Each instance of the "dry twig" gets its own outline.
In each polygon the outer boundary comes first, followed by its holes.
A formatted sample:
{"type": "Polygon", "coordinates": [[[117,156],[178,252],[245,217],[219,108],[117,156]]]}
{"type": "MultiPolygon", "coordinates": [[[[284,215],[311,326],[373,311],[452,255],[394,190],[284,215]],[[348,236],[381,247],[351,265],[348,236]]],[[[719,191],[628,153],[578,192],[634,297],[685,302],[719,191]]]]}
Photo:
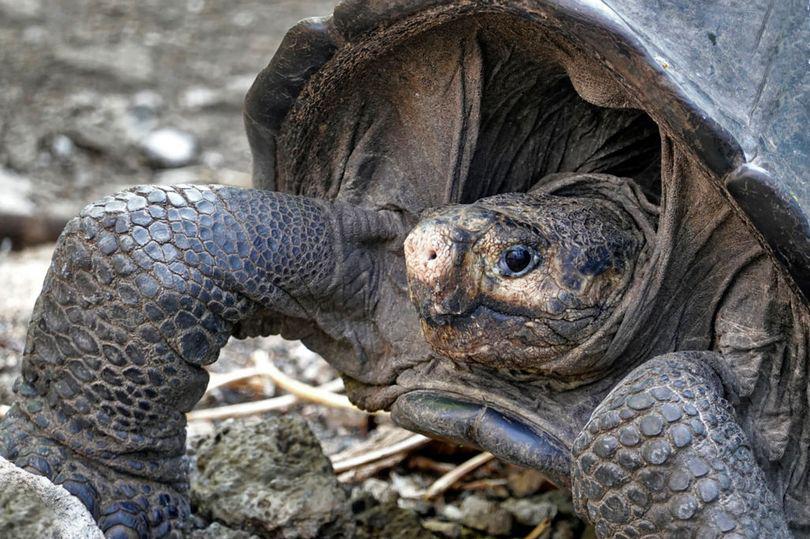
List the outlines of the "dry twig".
{"type": "Polygon", "coordinates": [[[435,481],[425,492],[424,498],[429,499],[433,498],[443,493],[463,477],[474,470],[485,464],[495,457],[490,453],[481,453],[461,464],[435,481]]]}
{"type": "Polygon", "coordinates": [[[356,467],[388,457],[400,453],[406,452],[422,446],[428,442],[429,438],[419,434],[415,434],[397,443],[374,450],[365,453],[357,456],[341,460],[333,459],[333,466],[335,473],[341,473],[356,467]]]}
{"type": "Polygon", "coordinates": [[[285,374],[272,364],[267,353],[262,350],[257,350],[251,356],[256,366],[279,387],[303,400],[321,404],[335,408],[340,408],[360,411],[357,407],[352,404],[346,396],[336,394],[301,382],[285,374]]]}
{"type": "Polygon", "coordinates": [[[549,528],[551,524],[551,519],[547,517],[540,522],[524,539],[537,539],[546,532],[549,528]]]}
{"type": "Polygon", "coordinates": [[[258,376],[267,375],[263,370],[256,367],[247,367],[224,373],[212,373],[206,390],[206,394],[217,388],[228,385],[243,380],[258,376]]]}
{"type": "MultiPolygon", "coordinates": [[[[301,401],[298,396],[290,394],[278,397],[256,401],[205,409],[193,410],[187,414],[188,421],[203,420],[215,420],[249,416],[276,410],[285,409],[301,401]]],[[[317,387],[313,388],[325,393],[330,393],[342,389],[343,385],[342,380],[337,379],[317,387]]]]}
{"type": "Polygon", "coordinates": [[[385,458],[356,467],[342,473],[337,476],[338,481],[342,483],[349,483],[354,484],[359,483],[369,478],[374,476],[381,471],[392,468],[404,460],[408,456],[408,452],[400,452],[385,458]]]}

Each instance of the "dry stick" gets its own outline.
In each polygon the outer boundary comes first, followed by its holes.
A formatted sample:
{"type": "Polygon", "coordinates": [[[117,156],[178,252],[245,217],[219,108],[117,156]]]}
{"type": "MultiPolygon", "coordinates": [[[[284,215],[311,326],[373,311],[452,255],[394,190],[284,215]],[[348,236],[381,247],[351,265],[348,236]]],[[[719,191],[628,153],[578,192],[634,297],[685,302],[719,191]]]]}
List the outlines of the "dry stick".
{"type": "Polygon", "coordinates": [[[252,356],[257,368],[263,371],[277,386],[298,397],[303,400],[319,403],[330,407],[348,409],[358,411],[362,411],[352,404],[346,396],[340,395],[300,382],[285,374],[272,364],[267,353],[261,349],[253,353],[252,356]]]}
{"type": "Polygon", "coordinates": [[[360,466],[355,467],[348,471],[342,473],[337,476],[338,481],[342,483],[358,483],[375,475],[381,471],[394,467],[408,457],[408,453],[403,452],[360,466]]]}
{"type": "Polygon", "coordinates": [[[431,439],[419,434],[415,434],[395,444],[375,450],[369,452],[365,454],[332,463],[335,473],[341,473],[356,467],[378,460],[385,458],[398,453],[415,449],[427,443],[431,439]]]}
{"type": "MultiPolygon", "coordinates": [[[[276,410],[285,409],[301,401],[298,396],[290,394],[258,401],[244,403],[219,407],[191,411],[187,415],[188,421],[201,420],[214,420],[249,416],[276,410]]],[[[340,390],[344,387],[341,379],[337,379],[312,389],[328,393],[340,390]]]]}
{"type": "Polygon", "coordinates": [[[547,531],[551,524],[551,518],[546,517],[527,535],[526,535],[524,539],[538,539],[541,535],[547,531]]]}
{"type": "Polygon", "coordinates": [[[459,465],[459,466],[445,474],[435,481],[425,492],[424,498],[430,499],[439,495],[444,492],[464,476],[493,459],[495,457],[490,453],[481,453],[459,465]]]}
{"type": "Polygon", "coordinates": [[[257,376],[261,376],[265,374],[264,371],[256,367],[247,367],[224,373],[212,373],[206,391],[206,393],[210,392],[215,389],[232,383],[257,376]]]}

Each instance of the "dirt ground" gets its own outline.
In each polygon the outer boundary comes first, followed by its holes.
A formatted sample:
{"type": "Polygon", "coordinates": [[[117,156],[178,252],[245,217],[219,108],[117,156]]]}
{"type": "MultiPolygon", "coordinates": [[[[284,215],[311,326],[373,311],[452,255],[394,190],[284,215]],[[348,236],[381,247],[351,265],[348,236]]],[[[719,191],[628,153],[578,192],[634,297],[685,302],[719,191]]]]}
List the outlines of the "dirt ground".
{"type": "MultiPolygon", "coordinates": [[[[249,186],[250,157],[241,119],[242,99],[257,72],[268,62],[286,30],[302,17],[329,15],[334,2],[311,0],[188,0],[123,2],[119,0],[0,0],[0,181],[0,407],[12,401],[11,385],[18,372],[27,322],[47,270],[55,238],[65,221],[89,202],[129,186],[147,183],[222,183],[249,186]],[[170,155],[155,155],[148,141],[158,133],[169,134],[177,143],[170,155]]],[[[524,537],[548,518],[548,527],[539,537],[579,537],[585,527],[573,515],[569,500],[537,474],[491,461],[430,502],[420,495],[440,475],[477,453],[433,442],[378,469],[342,479],[348,488],[363,488],[381,503],[391,503],[418,516],[421,532],[441,537],[524,537]]],[[[251,354],[262,349],[284,373],[308,384],[320,385],[338,376],[323,360],[298,343],[269,338],[229,342],[211,371],[218,374],[251,365],[251,354]]],[[[334,456],[393,428],[387,418],[309,404],[292,407],[287,413],[303,414],[327,454],[334,456]]],[[[254,380],[214,390],[197,406],[201,409],[267,398],[285,393],[267,380],[254,380]]],[[[190,427],[190,446],[206,436],[214,428],[214,421],[196,421],[190,427]]]]}

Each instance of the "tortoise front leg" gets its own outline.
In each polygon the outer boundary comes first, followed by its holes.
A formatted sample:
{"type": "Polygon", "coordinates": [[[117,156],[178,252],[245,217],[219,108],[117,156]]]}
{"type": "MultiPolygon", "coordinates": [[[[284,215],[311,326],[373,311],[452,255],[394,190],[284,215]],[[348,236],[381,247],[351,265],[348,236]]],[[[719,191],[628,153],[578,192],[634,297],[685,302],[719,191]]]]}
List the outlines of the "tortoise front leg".
{"type": "Polygon", "coordinates": [[[0,426],[0,455],[26,469],[46,476],[81,499],[109,537],[162,537],[180,530],[189,512],[187,497],[188,472],[185,462],[185,415],[203,395],[209,376],[201,366],[213,362],[234,330],[262,329],[261,315],[312,320],[315,312],[362,308],[362,278],[370,273],[369,258],[356,246],[363,241],[397,232],[389,216],[340,207],[321,201],[264,191],[211,187],[180,186],[176,187],[140,187],[90,205],[62,233],[30,324],[20,377],[14,387],[19,399],[0,426]]]}
{"type": "Polygon", "coordinates": [[[680,352],[655,358],[634,371],[612,391],[596,410],[573,446],[574,462],[572,473],[574,500],[579,512],[594,523],[599,537],[635,537],[646,536],[671,537],[790,537],[781,508],[765,481],[764,474],[755,461],[746,436],[735,419],[718,377],[710,366],[719,357],[709,352],[680,352]]]}

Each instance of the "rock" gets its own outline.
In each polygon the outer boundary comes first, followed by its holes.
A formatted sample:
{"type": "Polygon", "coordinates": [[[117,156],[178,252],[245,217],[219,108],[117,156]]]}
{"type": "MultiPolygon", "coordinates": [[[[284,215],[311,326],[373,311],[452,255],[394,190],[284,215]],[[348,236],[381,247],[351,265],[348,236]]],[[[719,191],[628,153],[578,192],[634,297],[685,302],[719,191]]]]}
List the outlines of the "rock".
{"type": "Polygon", "coordinates": [[[471,495],[464,500],[461,507],[462,515],[462,523],[467,527],[486,532],[493,535],[506,535],[510,533],[513,523],[513,519],[511,514],[496,503],[476,495],[471,495]]]}
{"type": "Polygon", "coordinates": [[[438,537],[423,527],[414,512],[397,507],[396,503],[386,503],[388,504],[375,505],[366,508],[356,516],[357,522],[357,529],[353,538],[358,539],[428,539],[438,537]]]}
{"type": "Polygon", "coordinates": [[[392,488],[394,489],[401,498],[417,499],[421,499],[425,491],[425,485],[418,476],[410,475],[401,475],[394,472],[390,474],[392,488]]]}
{"type": "Polygon", "coordinates": [[[53,137],[51,144],[52,153],[57,157],[64,159],[70,158],[75,150],[75,146],[72,140],[67,136],[60,134],[53,137]]]}
{"type": "Polygon", "coordinates": [[[35,206],[30,199],[32,188],[32,182],[27,178],[5,169],[0,168],[0,192],[2,195],[0,198],[0,215],[9,215],[28,216],[32,215],[35,210],[35,206]]]}
{"type": "Polygon", "coordinates": [[[544,493],[536,497],[537,500],[554,505],[559,513],[563,515],[576,517],[576,513],[574,509],[570,491],[560,489],[556,489],[544,493]]]}
{"type": "Polygon", "coordinates": [[[150,164],[157,168],[174,168],[183,167],[190,164],[196,159],[198,152],[198,146],[196,138],[192,134],[173,128],[163,128],[150,132],[140,143],[141,149],[150,164]]]}
{"type": "Polygon", "coordinates": [[[153,74],[154,66],[149,48],[141,44],[131,41],[124,41],[118,44],[104,47],[90,46],[78,47],[64,46],[53,49],[53,53],[56,60],[64,64],[70,69],[95,75],[107,76],[122,83],[131,84],[148,82],[153,74]]]}
{"type": "Polygon", "coordinates": [[[18,468],[0,456],[0,536],[6,539],[22,539],[51,537],[65,539],[103,539],[102,533],[83,504],[60,486],[55,485],[43,477],[35,475],[18,468]]]}
{"type": "Polygon", "coordinates": [[[520,498],[531,495],[537,492],[544,484],[548,482],[547,477],[538,471],[531,469],[520,468],[515,466],[511,470],[507,477],[508,487],[514,497],[520,498]]]}
{"type": "Polygon", "coordinates": [[[422,522],[424,528],[441,536],[451,538],[453,539],[460,538],[462,533],[462,527],[458,523],[452,522],[448,522],[436,519],[427,519],[422,522]]]}
{"type": "Polygon", "coordinates": [[[254,75],[232,78],[223,86],[216,89],[204,86],[193,86],[187,89],[180,97],[180,105],[192,111],[209,110],[234,111],[241,109],[245,95],[253,81],[254,75]]]}
{"type": "Polygon", "coordinates": [[[373,496],[376,501],[380,503],[395,503],[398,497],[396,492],[393,489],[389,483],[375,478],[369,478],[363,482],[361,488],[373,496]]]}
{"type": "Polygon", "coordinates": [[[551,539],[573,539],[578,536],[575,534],[574,527],[570,521],[565,520],[561,520],[555,524],[555,528],[553,534],[551,535],[551,539]]]}
{"type": "Polygon", "coordinates": [[[350,506],[345,492],[334,476],[330,462],[323,454],[318,442],[303,419],[293,416],[267,419],[256,423],[228,423],[218,428],[213,437],[202,442],[196,450],[196,465],[193,470],[191,493],[192,503],[199,514],[234,528],[240,528],[265,538],[297,539],[351,537],[354,529],[350,506]]]}
{"type": "Polygon", "coordinates": [[[37,207],[32,201],[33,184],[29,179],[7,170],[0,168],[0,230],[0,242],[9,241],[14,248],[55,240],[68,220],[68,216],[58,212],[54,212],[53,206],[46,209],[37,207]]]}
{"type": "Polygon", "coordinates": [[[461,510],[457,505],[447,504],[440,508],[439,514],[445,519],[453,521],[460,522],[464,516],[461,510]]]}
{"type": "Polygon", "coordinates": [[[217,522],[214,522],[204,529],[200,530],[195,530],[188,535],[188,539],[259,539],[258,536],[242,530],[234,530],[223,525],[217,522]]]}
{"type": "Polygon", "coordinates": [[[543,520],[547,518],[552,519],[556,517],[558,510],[557,505],[540,497],[528,498],[516,499],[512,498],[502,502],[501,506],[514,516],[515,520],[522,524],[529,526],[535,526],[543,520]]]}
{"type": "Polygon", "coordinates": [[[41,17],[42,13],[42,6],[40,0],[0,0],[0,13],[5,14],[10,20],[25,21],[41,17]]]}

